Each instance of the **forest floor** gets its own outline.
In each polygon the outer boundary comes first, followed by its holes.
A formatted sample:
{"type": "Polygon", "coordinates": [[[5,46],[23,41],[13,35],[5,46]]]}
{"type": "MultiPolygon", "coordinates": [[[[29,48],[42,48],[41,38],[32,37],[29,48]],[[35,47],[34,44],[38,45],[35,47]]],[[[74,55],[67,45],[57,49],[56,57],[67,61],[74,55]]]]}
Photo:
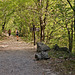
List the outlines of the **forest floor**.
{"type": "MultiPolygon", "coordinates": [[[[11,35],[10,37],[8,36],[3,38],[3,40],[0,40],[0,75],[57,75],[57,73],[52,72],[51,69],[47,68],[43,65],[41,61],[37,61],[35,60],[36,46],[31,45],[33,44],[27,43],[23,41],[19,38],[19,41],[16,41],[16,37],[15,37],[11,35]]],[[[45,62],[45,60],[42,61],[45,62]]]]}
{"type": "MultiPolygon", "coordinates": [[[[27,43],[20,38],[19,37],[19,41],[16,40],[16,37],[15,37],[11,35],[10,38],[7,34],[7,37],[4,37],[3,40],[0,40],[0,75],[75,75],[75,68],[72,68],[75,66],[75,62],[71,62],[74,64],[70,64],[69,61],[71,60],[65,60],[61,58],[60,59],[56,58],[53,56],[49,59],[48,60],[44,60],[36,61],[35,58],[36,49],[37,47],[30,43],[27,43]],[[67,66],[68,67],[64,66],[66,67],[63,66],[66,65],[67,65],[67,66]],[[68,65],[71,65],[71,67],[68,66],[68,65]]],[[[55,55],[56,51],[54,54],[51,55],[55,55]]],[[[51,53],[53,52],[51,51],[50,51],[51,53]]]]}

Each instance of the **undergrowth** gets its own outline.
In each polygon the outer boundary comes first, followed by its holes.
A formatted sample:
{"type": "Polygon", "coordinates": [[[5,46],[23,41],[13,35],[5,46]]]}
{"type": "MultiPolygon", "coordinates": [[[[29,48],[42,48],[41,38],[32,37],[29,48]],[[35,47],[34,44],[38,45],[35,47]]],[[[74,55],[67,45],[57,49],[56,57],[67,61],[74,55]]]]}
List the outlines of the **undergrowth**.
{"type": "MultiPolygon", "coordinates": [[[[56,63],[57,65],[55,66],[55,71],[57,71],[60,72],[60,74],[62,74],[62,75],[74,75],[75,74],[75,54],[74,53],[68,53],[64,51],[55,51],[55,50],[51,50],[49,51],[49,55],[51,58],[56,60],[56,62],[59,62],[59,63],[56,63]],[[58,61],[58,60],[60,60],[58,61]],[[59,61],[60,61],[60,62],[59,61]]],[[[54,62],[55,62],[55,61],[54,62]]]]}

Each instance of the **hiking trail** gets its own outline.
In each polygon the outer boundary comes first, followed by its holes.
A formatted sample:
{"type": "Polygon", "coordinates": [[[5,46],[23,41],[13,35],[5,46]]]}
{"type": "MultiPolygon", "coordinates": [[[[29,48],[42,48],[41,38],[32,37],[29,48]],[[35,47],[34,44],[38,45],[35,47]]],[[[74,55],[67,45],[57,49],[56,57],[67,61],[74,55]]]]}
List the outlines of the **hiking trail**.
{"type": "Polygon", "coordinates": [[[35,61],[36,46],[32,45],[31,43],[27,43],[23,41],[23,40],[19,38],[19,41],[16,41],[16,37],[15,37],[11,35],[9,38],[9,36],[4,38],[4,40],[1,40],[0,43],[0,75],[57,75],[53,73],[48,69],[44,69],[42,65],[41,67],[41,64],[39,62],[41,61],[35,61]]]}

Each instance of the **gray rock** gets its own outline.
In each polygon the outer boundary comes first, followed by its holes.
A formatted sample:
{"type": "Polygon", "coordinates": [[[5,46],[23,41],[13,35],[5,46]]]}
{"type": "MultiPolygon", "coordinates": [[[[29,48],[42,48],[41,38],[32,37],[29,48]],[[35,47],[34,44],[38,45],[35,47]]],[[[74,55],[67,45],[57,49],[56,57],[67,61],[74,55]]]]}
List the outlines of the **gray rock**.
{"type": "Polygon", "coordinates": [[[59,47],[56,43],[53,48],[53,49],[57,51],[61,49],[59,47]]]}
{"type": "Polygon", "coordinates": [[[41,57],[41,53],[39,53],[35,54],[36,61],[37,60],[41,60],[42,58],[41,57]]]}
{"type": "Polygon", "coordinates": [[[66,47],[59,47],[56,43],[53,48],[54,50],[59,51],[64,51],[69,52],[69,49],[66,47]]]}
{"type": "Polygon", "coordinates": [[[48,53],[46,52],[39,52],[41,53],[36,53],[35,56],[36,60],[48,59],[49,59],[48,53]]]}
{"type": "Polygon", "coordinates": [[[44,59],[49,59],[48,53],[46,52],[41,52],[41,58],[44,59]]]}
{"type": "Polygon", "coordinates": [[[69,51],[67,47],[60,47],[60,50],[63,51],[69,51]]]}
{"type": "Polygon", "coordinates": [[[38,42],[37,45],[37,52],[46,51],[50,50],[50,46],[49,48],[47,45],[40,42],[38,42]]]}

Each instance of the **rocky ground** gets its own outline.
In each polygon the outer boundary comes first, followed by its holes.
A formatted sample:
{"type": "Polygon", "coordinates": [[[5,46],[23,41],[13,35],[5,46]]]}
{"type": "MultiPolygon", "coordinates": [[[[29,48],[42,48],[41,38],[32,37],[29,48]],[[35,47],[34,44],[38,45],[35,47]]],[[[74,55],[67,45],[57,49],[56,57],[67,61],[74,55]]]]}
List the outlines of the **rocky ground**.
{"type": "Polygon", "coordinates": [[[0,75],[58,75],[58,73],[51,72],[53,71],[48,67],[47,68],[45,63],[44,65],[45,62],[48,63],[44,60],[40,61],[36,61],[34,55],[35,57],[36,50],[36,46],[31,45],[33,44],[27,43],[23,41],[19,38],[19,41],[16,41],[16,37],[15,37],[11,35],[10,37],[8,36],[3,39],[5,40],[1,40],[0,43],[0,75]]]}

